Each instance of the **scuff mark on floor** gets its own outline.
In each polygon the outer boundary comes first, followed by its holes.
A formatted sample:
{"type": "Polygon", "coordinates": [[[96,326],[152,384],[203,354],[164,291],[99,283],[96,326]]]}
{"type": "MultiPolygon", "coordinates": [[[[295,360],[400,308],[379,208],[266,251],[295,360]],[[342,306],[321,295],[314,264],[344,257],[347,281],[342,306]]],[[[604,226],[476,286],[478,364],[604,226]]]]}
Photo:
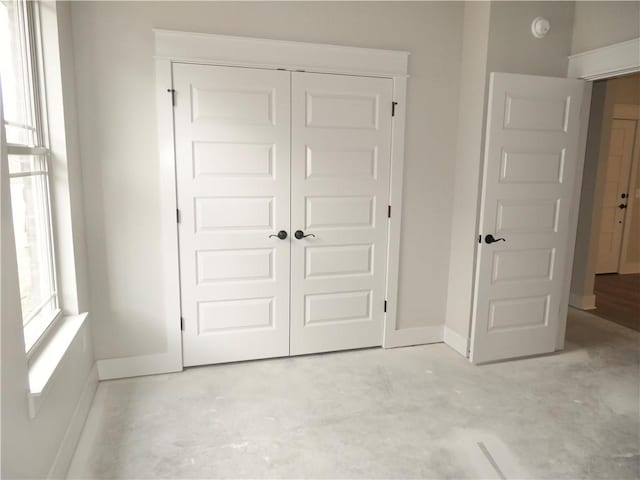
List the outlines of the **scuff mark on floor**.
{"type": "Polygon", "coordinates": [[[502,480],[507,480],[505,476],[493,457],[486,447],[483,442],[477,442],[477,444],[480,449],[494,469],[498,475],[502,480]]]}
{"type": "Polygon", "coordinates": [[[377,372],[380,379],[381,385],[383,390],[387,395],[391,396],[393,393],[393,386],[390,379],[386,369],[382,366],[380,364],[377,368],[377,372]]]}

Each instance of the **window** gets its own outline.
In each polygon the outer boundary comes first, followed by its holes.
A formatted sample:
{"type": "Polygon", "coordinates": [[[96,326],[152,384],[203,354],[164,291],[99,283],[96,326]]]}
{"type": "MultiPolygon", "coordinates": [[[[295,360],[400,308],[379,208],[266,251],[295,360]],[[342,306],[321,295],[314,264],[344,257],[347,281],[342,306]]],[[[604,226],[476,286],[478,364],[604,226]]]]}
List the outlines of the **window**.
{"type": "Polygon", "coordinates": [[[25,340],[25,347],[28,352],[50,325],[59,313],[55,269],[49,187],[49,153],[45,131],[45,117],[42,99],[44,90],[40,86],[37,2],[18,0],[0,0],[0,78],[2,91],[9,166],[10,189],[25,340]]]}

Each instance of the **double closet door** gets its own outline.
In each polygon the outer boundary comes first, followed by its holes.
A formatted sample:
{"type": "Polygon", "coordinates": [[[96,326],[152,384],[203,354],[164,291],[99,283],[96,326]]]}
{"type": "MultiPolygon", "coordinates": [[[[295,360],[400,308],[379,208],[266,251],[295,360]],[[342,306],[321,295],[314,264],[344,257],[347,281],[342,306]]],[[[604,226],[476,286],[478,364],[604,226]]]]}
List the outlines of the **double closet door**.
{"type": "Polygon", "coordinates": [[[376,346],[382,345],[387,259],[392,91],[391,79],[174,63],[173,76],[175,95],[174,115],[179,225],[179,236],[184,366],[376,346]]]}

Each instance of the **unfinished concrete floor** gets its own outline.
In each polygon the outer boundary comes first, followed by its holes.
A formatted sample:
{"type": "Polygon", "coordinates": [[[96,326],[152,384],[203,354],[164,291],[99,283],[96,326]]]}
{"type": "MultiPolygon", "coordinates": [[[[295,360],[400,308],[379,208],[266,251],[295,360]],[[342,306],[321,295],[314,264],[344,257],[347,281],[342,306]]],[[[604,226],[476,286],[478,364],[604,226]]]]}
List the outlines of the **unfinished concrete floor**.
{"type": "Polygon", "coordinates": [[[385,350],[375,349],[187,369],[184,373],[101,382],[69,473],[70,478],[237,478],[241,477],[298,478],[637,478],[640,471],[639,439],[640,335],[629,329],[574,310],[570,314],[566,350],[557,354],[476,367],[443,344],[385,350]]]}

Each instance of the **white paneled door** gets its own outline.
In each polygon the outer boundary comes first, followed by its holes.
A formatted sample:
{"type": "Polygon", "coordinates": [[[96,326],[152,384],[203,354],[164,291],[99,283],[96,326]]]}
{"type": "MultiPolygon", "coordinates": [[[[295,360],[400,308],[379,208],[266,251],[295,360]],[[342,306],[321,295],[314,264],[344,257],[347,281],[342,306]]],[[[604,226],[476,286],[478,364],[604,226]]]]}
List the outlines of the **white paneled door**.
{"type": "Polygon", "coordinates": [[[392,95],[392,81],[388,79],[186,64],[174,64],[176,169],[179,213],[179,235],[184,366],[382,345],[386,275],[392,95]]]}
{"type": "Polygon", "coordinates": [[[472,334],[471,361],[478,363],[550,352],[556,349],[565,275],[571,249],[570,216],[579,169],[578,147],[582,100],[585,89],[584,81],[534,76],[493,73],[490,82],[481,213],[472,334]]]}
{"type": "Polygon", "coordinates": [[[290,210],[290,74],[285,71],[232,68],[185,64],[174,64],[176,164],[178,203],[180,218],[179,229],[182,325],[184,366],[289,355],[289,283],[290,241],[275,236],[280,230],[288,231],[290,210]]]}
{"type": "Polygon", "coordinates": [[[611,123],[609,146],[605,171],[604,191],[602,197],[596,267],[596,273],[615,273],[619,271],[619,265],[625,217],[629,192],[630,175],[636,131],[636,120],[624,119],[613,119],[611,123]]]}
{"type": "Polygon", "coordinates": [[[304,73],[292,73],[292,157],[291,180],[292,184],[291,227],[292,231],[291,296],[291,355],[382,345],[386,268],[392,100],[392,83],[390,79],[304,73]]]}

